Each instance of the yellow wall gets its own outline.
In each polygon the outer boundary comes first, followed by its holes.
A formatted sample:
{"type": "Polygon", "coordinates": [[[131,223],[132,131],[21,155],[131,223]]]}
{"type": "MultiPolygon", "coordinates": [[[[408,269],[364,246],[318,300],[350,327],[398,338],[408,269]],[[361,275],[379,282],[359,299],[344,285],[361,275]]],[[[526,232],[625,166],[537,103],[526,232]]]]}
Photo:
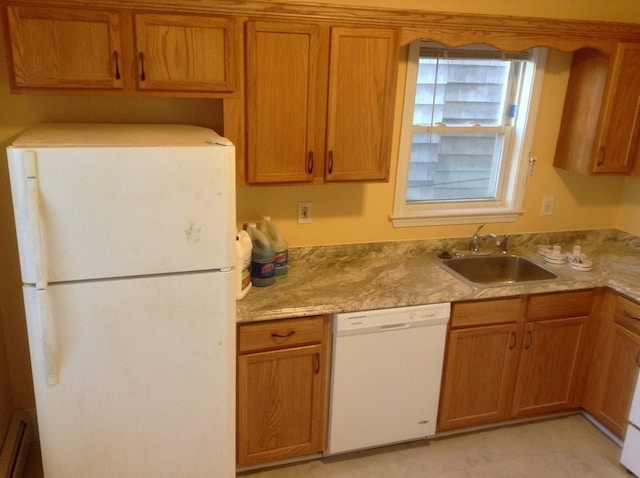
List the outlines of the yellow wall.
{"type": "MultiPolygon", "coordinates": [[[[550,54],[533,150],[539,161],[535,176],[531,179],[524,203],[526,214],[513,224],[487,225],[488,230],[511,233],[591,228],[618,227],[640,234],[640,183],[634,179],[588,178],[556,170],[551,166],[567,78],[567,56],[560,54],[550,54]],[[556,197],[553,217],[539,216],[541,198],[550,195],[556,197]]],[[[259,219],[262,214],[271,214],[292,246],[470,235],[475,226],[426,227],[395,229],[388,220],[393,201],[396,160],[394,155],[390,183],[386,184],[244,188],[238,191],[238,222],[259,219]],[[295,219],[298,200],[313,202],[313,222],[309,225],[297,225],[295,219]]],[[[4,54],[0,55],[0,152],[23,129],[37,123],[47,121],[102,122],[184,122],[222,129],[221,104],[215,100],[126,98],[113,97],[9,95],[4,54]]],[[[4,333],[9,376],[4,373],[2,355],[5,351],[0,347],[0,436],[3,431],[6,409],[12,403],[17,408],[34,407],[17,260],[17,252],[5,158],[3,152],[0,156],[0,302],[0,334],[4,333]]],[[[334,1],[337,5],[376,6],[460,12],[640,22],[640,10],[636,6],[637,0],[528,0],[452,0],[448,3],[429,0],[351,0],[342,2],[334,1]]],[[[398,125],[396,124],[394,150],[397,154],[398,125]]],[[[316,0],[317,3],[333,3],[329,1],[316,0]]],[[[404,69],[400,67],[401,81],[404,69]]]]}
{"type": "Polygon", "coordinates": [[[640,178],[631,178],[626,181],[623,191],[620,208],[619,209],[617,223],[619,228],[637,235],[640,235],[640,178]]]}
{"type": "MultiPolygon", "coordinates": [[[[309,187],[257,187],[241,188],[238,192],[238,221],[243,222],[259,220],[262,215],[271,215],[291,245],[337,244],[471,235],[477,225],[436,226],[404,228],[394,228],[389,220],[393,207],[399,131],[406,61],[401,57],[394,137],[393,155],[390,182],[383,184],[343,184],[309,187]],[[299,225],[296,220],[298,201],[312,201],[312,224],[299,225]]],[[[616,220],[624,178],[594,178],[577,175],[553,168],[552,164],[559,128],[571,57],[565,53],[550,50],[547,62],[532,152],[537,158],[534,176],[530,178],[523,205],[525,212],[516,222],[487,225],[486,229],[499,233],[516,233],[617,227],[616,220]],[[544,196],[555,197],[553,216],[540,216],[541,201],[544,196]]]]}

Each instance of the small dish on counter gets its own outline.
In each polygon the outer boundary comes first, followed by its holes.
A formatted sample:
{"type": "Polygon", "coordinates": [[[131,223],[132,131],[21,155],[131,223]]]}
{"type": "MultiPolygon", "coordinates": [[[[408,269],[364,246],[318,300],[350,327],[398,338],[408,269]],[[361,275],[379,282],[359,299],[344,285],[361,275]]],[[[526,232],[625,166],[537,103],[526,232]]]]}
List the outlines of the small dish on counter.
{"type": "Polygon", "coordinates": [[[570,267],[575,270],[587,272],[593,270],[593,262],[587,258],[586,254],[579,254],[574,256],[573,254],[568,253],[566,254],[570,267]]]}

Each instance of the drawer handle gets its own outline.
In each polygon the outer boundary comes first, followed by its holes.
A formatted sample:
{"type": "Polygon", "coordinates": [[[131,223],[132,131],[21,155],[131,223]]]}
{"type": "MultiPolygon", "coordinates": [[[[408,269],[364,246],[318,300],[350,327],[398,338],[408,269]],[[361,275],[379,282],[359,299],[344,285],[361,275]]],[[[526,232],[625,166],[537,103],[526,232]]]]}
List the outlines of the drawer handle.
{"type": "Polygon", "coordinates": [[[625,316],[626,317],[633,320],[640,321],[640,317],[635,316],[626,310],[623,311],[623,312],[625,316]]]}
{"type": "Polygon", "coordinates": [[[285,334],[271,333],[271,335],[274,340],[277,339],[286,339],[294,335],[295,334],[295,330],[293,330],[285,334]]]}
{"type": "Polygon", "coordinates": [[[511,342],[509,346],[509,350],[513,350],[515,347],[517,343],[517,335],[515,331],[512,331],[511,334],[511,342]]]}

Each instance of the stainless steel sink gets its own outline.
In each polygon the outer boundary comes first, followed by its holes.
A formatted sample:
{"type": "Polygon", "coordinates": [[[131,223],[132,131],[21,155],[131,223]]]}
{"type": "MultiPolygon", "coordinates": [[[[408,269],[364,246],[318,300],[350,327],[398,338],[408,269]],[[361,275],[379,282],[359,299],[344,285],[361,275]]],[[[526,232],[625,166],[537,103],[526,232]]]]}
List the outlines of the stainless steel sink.
{"type": "Polygon", "coordinates": [[[469,256],[458,257],[442,261],[443,268],[455,276],[473,286],[496,286],[545,281],[552,281],[562,279],[559,275],[547,268],[520,256],[512,255],[473,255],[469,256]]]}

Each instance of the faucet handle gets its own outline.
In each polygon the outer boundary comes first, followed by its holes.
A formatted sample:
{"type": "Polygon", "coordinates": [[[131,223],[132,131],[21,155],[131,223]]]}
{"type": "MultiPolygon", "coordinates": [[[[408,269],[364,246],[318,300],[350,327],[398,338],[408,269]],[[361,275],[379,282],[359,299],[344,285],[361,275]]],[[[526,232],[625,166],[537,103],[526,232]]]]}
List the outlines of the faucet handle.
{"type": "Polygon", "coordinates": [[[502,253],[506,254],[507,252],[509,235],[505,233],[501,241],[499,238],[496,242],[496,245],[500,247],[502,253]]]}
{"type": "Polygon", "coordinates": [[[485,225],[484,223],[482,224],[480,224],[476,230],[474,234],[474,236],[477,236],[480,231],[485,225]]]}

